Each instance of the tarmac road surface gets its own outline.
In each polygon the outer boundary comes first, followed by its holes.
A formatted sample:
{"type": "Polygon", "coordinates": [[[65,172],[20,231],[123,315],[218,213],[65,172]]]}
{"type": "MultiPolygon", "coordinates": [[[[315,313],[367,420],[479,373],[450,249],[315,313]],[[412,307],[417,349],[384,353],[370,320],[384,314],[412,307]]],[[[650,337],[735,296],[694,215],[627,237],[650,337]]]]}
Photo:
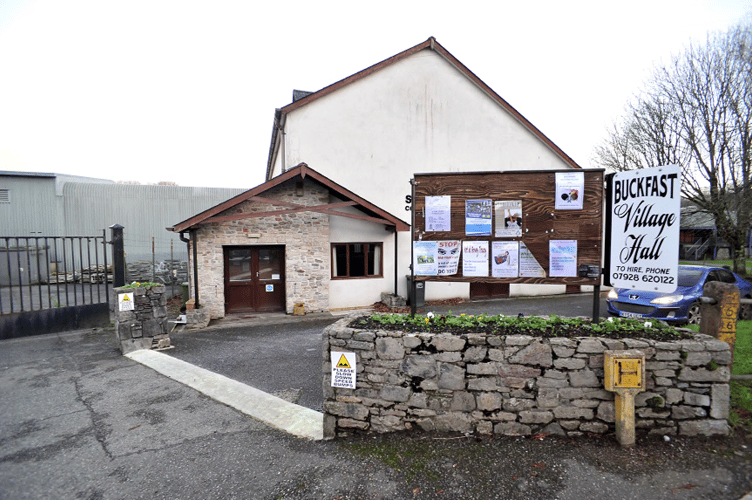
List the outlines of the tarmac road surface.
{"type": "MultiPolygon", "coordinates": [[[[572,440],[416,435],[394,435],[342,438],[332,441],[309,441],[291,437],[120,355],[112,331],[87,331],[0,340],[0,499],[330,499],[499,498],[583,500],[590,499],[740,499],[752,485],[752,442],[739,436],[724,440],[640,440],[634,449],[621,449],[612,438],[572,440]]],[[[308,379],[320,361],[321,353],[307,350],[317,344],[318,332],[329,320],[309,319],[278,324],[241,325],[225,332],[227,348],[212,346],[223,341],[220,326],[194,333],[197,359],[202,350],[213,367],[229,365],[234,351],[242,352],[245,344],[265,344],[246,358],[249,367],[237,368],[246,380],[304,401],[308,379]],[[300,360],[308,354],[317,359],[309,365],[300,360]]],[[[187,351],[189,334],[178,334],[172,353],[187,351]]]]}

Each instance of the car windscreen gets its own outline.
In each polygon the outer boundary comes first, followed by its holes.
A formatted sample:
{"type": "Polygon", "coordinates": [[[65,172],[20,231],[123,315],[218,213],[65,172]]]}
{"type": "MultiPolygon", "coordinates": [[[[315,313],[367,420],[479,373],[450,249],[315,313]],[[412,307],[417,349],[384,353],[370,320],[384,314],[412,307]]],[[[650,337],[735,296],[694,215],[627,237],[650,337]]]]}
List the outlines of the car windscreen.
{"type": "Polygon", "coordinates": [[[697,284],[703,275],[704,271],[701,269],[693,269],[679,268],[678,273],[678,286],[685,287],[691,287],[697,284]]]}

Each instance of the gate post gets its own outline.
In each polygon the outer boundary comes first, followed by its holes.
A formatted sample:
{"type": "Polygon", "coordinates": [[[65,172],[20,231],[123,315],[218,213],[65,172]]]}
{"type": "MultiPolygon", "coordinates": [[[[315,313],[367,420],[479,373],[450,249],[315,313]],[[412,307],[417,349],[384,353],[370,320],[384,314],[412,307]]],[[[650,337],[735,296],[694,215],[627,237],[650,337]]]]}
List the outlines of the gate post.
{"type": "Polygon", "coordinates": [[[125,286],[125,263],[124,252],[123,231],[124,227],[118,224],[115,224],[109,227],[111,230],[111,242],[113,246],[112,250],[113,254],[113,287],[115,288],[125,286]]]}

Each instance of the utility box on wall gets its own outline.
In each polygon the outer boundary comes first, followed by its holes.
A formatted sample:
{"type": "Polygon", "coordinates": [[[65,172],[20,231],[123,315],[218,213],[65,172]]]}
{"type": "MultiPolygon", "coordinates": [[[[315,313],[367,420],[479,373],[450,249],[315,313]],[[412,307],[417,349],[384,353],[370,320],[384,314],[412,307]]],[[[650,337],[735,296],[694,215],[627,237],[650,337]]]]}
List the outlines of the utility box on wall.
{"type": "Polygon", "coordinates": [[[605,389],[612,392],[618,389],[645,389],[645,370],[644,355],[641,351],[631,350],[629,351],[606,351],[604,354],[604,381],[605,389]]]}

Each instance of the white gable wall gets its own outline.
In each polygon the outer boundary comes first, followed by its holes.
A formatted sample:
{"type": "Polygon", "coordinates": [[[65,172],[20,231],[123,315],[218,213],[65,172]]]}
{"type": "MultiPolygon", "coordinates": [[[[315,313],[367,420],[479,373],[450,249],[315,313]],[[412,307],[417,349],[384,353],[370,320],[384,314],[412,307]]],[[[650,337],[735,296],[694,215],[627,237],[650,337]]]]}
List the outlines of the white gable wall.
{"type": "MultiPolygon", "coordinates": [[[[409,223],[411,213],[405,210],[405,196],[411,192],[409,181],[415,173],[432,172],[530,170],[571,168],[559,156],[463,74],[433,50],[423,50],[290,112],[286,117],[284,144],[277,157],[274,176],[282,172],[281,160],[287,169],[303,162],[343,186],[409,223]]],[[[469,284],[430,284],[426,288],[427,300],[469,295],[469,284]]],[[[401,233],[400,238],[400,295],[406,295],[404,275],[409,273],[408,267],[410,256],[409,233],[401,233]]],[[[563,286],[536,287],[532,293],[548,293],[563,286]]],[[[392,283],[383,290],[391,291],[392,283]]]]}

